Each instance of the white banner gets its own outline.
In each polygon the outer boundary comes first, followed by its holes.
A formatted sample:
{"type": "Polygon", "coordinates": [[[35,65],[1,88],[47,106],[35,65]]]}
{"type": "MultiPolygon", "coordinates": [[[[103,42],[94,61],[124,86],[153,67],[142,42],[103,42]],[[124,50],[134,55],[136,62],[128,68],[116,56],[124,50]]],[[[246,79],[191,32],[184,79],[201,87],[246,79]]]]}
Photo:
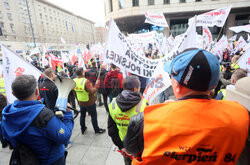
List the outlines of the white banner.
{"type": "Polygon", "coordinates": [[[37,47],[31,51],[30,55],[32,55],[40,53],[40,51],[38,47],[37,47]]]}
{"type": "Polygon", "coordinates": [[[147,23],[152,24],[156,26],[163,27],[169,27],[165,18],[163,14],[164,13],[151,14],[153,13],[145,12],[145,18],[146,16],[145,23],[147,23]]]}
{"type": "Polygon", "coordinates": [[[204,44],[203,48],[207,50],[208,50],[212,47],[211,46],[213,40],[212,39],[212,35],[208,27],[204,26],[203,27],[203,40],[204,44]]]}
{"type": "Polygon", "coordinates": [[[108,35],[106,43],[105,50],[104,59],[105,63],[112,63],[121,68],[125,68],[128,72],[144,77],[151,77],[158,64],[160,60],[153,60],[146,58],[144,54],[137,54],[137,50],[134,50],[130,44],[126,39],[126,37],[122,34],[117,26],[113,20],[110,20],[110,23],[108,35]]]}
{"type": "Polygon", "coordinates": [[[245,69],[248,71],[248,76],[250,76],[250,47],[240,58],[237,62],[239,64],[240,68],[245,69]]]}
{"type": "Polygon", "coordinates": [[[238,41],[236,45],[235,44],[234,52],[237,52],[240,48],[244,48],[244,47],[247,43],[242,36],[241,36],[238,41]]]}
{"type": "MultiPolygon", "coordinates": [[[[197,26],[205,26],[212,27],[214,26],[223,27],[224,24],[230,12],[231,8],[231,6],[229,7],[227,7],[214,10],[211,11],[197,16],[196,25],[197,26]]],[[[192,18],[188,20],[190,21],[195,18],[193,16],[192,18]]]]}
{"type": "Polygon", "coordinates": [[[66,44],[66,42],[61,36],[61,42],[64,44],[66,44]]]}
{"type": "Polygon", "coordinates": [[[229,29],[235,32],[236,33],[238,33],[244,31],[250,33],[250,24],[242,26],[238,26],[230,27],[229,29]]]}
{"type": "Polygon", "coordinates": [[[21,57],[12,51],[7,47],[3,45],[1,45],[2,50],[3,62],[4,79],[5,83],[6,94],[8,102],[9,103],[13,103],[16,99],[12,94],[11,84],[16,77],[21,75],[24,74],[33,75],[38,81],[39,76],[42,74],[39,70],[29,63],[27,62],[21,57]]]}
{"type": "Polygon", "coordinates": [[[216,43],[211,52],[214,54],[219,56],[220,57],[220,61],[222,60],[223,52],[225,49],[229,47],[227,37],[224,35],[223,35],[220,40],[216,43]]]}
{"type": "Polygon", "coordinates": [[[153,78],[150,78],[146,88],[143,95],[143,98],[149,101],[150,106],[151,105],[153,100],[162,92],[168,88],[171,84],[171,81],[168,73],[164,70],[164,66],[163,62],[160,62],[155,71],[152,77],[153,78]]]}

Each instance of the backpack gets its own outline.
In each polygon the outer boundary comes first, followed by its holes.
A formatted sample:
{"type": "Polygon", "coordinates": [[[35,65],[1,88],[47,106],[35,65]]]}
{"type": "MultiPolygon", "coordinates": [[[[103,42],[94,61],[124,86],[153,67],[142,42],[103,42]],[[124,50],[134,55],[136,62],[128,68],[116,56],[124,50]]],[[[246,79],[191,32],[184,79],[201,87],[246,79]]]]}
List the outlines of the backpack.
{"type": "Polygon", "coordinates": [[[9,165],[40,165],[40,161],[39,161],[37,156],[36,155],[29,147],[24,144],[18,143],[12,152],[10,160],[9,165]]]}
{"type": "Polygon", "coordinates": [[[112,89],[111,93],[113,97],[117,97],[119,93],[120,94],[122,90],[121,87],[121,85],[119,79],[115,77],[116,78],[113,78],[111,79],[112,89]]]}

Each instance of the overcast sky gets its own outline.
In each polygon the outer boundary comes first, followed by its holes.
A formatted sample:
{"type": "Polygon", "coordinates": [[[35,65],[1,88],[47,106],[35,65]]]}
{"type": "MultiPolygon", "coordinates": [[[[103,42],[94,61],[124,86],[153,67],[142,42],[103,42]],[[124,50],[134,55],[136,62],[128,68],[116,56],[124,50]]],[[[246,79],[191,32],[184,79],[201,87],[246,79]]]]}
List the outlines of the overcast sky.
{"type": "Polygon", "coordinates": [[[96,23],[96,26],[104,26],[105,23],[104,0],[46,0],[48,1],[71,12],[72,12],[77,15],[81,16],[92,21],[96,23]]]}

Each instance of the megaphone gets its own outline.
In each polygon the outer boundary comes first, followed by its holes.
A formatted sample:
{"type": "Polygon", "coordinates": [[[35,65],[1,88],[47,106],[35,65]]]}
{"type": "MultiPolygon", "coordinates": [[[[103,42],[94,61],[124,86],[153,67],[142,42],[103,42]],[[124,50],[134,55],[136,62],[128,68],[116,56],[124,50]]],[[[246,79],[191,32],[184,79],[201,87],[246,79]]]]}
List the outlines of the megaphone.
{"type": "MultiPolygon", "coordinates": [[[[62,113],[66,111],[67,108],[69,108],[74,111],[74,112],[77,116],[78,114],[80,112],[75,109],[70,107],[67,107],[68,97],[69,93],[75,88],[76,84],[72,79],[68,78],[61,77],[57,76],[54,82],[58,89],[58,96],[55,107],[56,106],[60,111],[55,114],[58,116],[62,116],[62,113]]],[[[74,118],[76,118],[75,116],[74,118]]]]}

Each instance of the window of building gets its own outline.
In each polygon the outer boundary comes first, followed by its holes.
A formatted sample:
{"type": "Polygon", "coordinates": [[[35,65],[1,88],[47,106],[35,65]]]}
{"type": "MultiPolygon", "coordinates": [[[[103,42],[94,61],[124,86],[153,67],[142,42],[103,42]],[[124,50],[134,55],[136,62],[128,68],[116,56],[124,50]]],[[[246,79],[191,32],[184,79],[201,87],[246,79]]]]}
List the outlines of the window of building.
{"type": "Polygon", "coordinates": [[[113,10],[113,5],[112,0],[108,1],[110,2],[110,12],[114,11],[113,10]]]}
{"type": "Polygon", "coordinates": [[[185,3],[187,1],[185,0],[180,0],[180,3],[185,3]]]}
{"type": "Polygon", "coordinates": [[[14,32],[15,34],[14,25],[13,23],[12,23],[10,24],[10,28],[13,34],[14,32]]]}
{"type": "Polygon", "coordinates": [[[124,8],[124,0],[119,0],[119,8],[122,9],[124,8]]]}
{"type": "Polygon", "coordinates": [[[170,0],[163,0],[163,3],[166,4],[170,4],[170,0]]]}
{"type": "Polygon", "coordinates": [[[12,18],[12,14],[11,13],[7,13],[8,18],[11,22],[12,18]]]}
{"type": "Polygon", "coordinates": [[[2,18],[2,12],[0,10],[0,18],[2,18]]]}
{"type": "Polygon", "coordinates": [[[154,0],[148,0],[148,5],[154,5],[154,0]]]}
{"type": "Polygon", "coordinates": [[[132,0],[132,5],[133,7],[138,6],[139,6],[139,0],[132,0]]]}
{"type": "Polygon", "coordinates": [[[197,2],[201,2],[203,0],[194,0],[197,2]]]}
{"type": "Polygon", "coordinates": [[[4,2],[5,9],[9,10],[10,8],[9,7],[9,3],[8,2],[4,2]]]}
{"type": "Polygon", "coordinates": [[[0,28],[4,29],[2,28],[4,28],[4,23],[2,22],[0,22],[0,28]]]}
{"type": "Polygon", "coordinates": [[[40,13],[40,19],[42,19],[42,13],[40,13]]]}
{"type": "Polygon", "coordinates": [[[18,0],[18,4],[21,4],[21,0],[18,0]]]}

